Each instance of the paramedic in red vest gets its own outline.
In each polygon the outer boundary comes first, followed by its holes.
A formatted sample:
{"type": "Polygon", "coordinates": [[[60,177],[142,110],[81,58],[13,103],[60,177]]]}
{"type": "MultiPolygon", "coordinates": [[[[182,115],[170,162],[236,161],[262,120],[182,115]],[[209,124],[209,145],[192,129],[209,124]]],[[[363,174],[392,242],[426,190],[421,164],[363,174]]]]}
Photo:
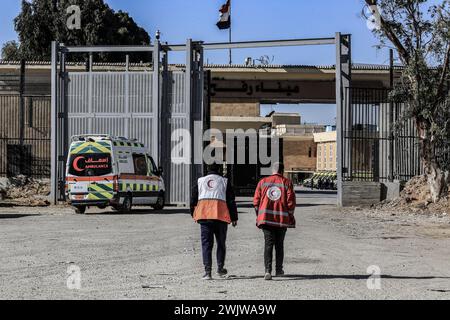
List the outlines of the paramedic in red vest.
{"type": "Polygon", "coordinates": [[[201,235],[203,262],[205,270],[204,280],[211,280],[212,260],[212,252],[215,236],[217,243],[217,274],[224,277],[228,271],[224,268],[226,252],[226,241],[228,225],[231,224],[236,227],[238,219],[238,214],[236,205],[234,192],[228,180],[219,174],[220,166],[217,164],[212,164],[208,166],[208,171],[207,175],[199,179],[197,185],[193,187],[191,201],[191,214],[196,222],[200,224],[201,228],[201,235]]]}
{"type": "Polygon", "coordinates": [[[284,253],[284,241],[287,228],[295,228],[295,222],[294,213],[296,206],[296,197],[292,182],[283,176],[285,166],[281,163],[274,163],[272,167],[272,175],[261,180],[256,189],[253,202],[257,215],[257,227],[263,230],[265,241],[264,259],[265,267],[265,280],[272,280],[272,269],[273,249],[275,246],[276,256],[276,276],[280,276],[284,275],[283,267],[284,253]]]}

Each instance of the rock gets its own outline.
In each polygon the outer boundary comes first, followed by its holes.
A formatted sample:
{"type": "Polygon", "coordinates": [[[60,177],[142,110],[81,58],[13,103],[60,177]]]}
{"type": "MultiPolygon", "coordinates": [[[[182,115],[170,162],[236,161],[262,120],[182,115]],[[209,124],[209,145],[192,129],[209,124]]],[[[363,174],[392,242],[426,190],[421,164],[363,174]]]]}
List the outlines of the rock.
{"type": "Polygon", "coordinates": [[[6,189],[10,186],[10,182],[8,178],[0,177],[0,189],[6,189]]]}
{"type": "Polygon", "coordinates": [[[49,206],[48,196],[50,193],[50,179],[35,179],[21,175],[6,180],[2,178],[0,184],[5,187],[0,188],[3,192],[3,197],[6,199],[13,200],[17,205],[28,206],[49,206]]]}

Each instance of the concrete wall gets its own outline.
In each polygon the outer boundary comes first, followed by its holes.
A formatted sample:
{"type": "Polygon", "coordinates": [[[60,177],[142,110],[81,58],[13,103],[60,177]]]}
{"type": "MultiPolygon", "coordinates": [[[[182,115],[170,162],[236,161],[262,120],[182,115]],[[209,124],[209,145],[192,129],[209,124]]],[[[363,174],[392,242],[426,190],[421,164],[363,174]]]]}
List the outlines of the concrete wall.
{"type": "Polygon", "coordinates": [[[274,113],[272,116],[272,123],[273,127],[275,127],[279,125],[300,125],[301,121],[301,117],[300,114],[296,113],[291,114],[289,113],[274,113]]]}
{"type": "Polygon", "coordinates": [[[223,116],[246,117],[260,117],[260,104],[256,102],[255,103],[249,102],[251,103],[243,103],[235,102],[229,103],[215,102],[211,102],[211,116],[223,116]]]}
{"type": "Polygon", "coordinates": [[[271,124],[271,119],[262,117],[238,117],[226,116],[228,117],[220,116],[212,116],[211,119],[211,128],[217,129],[222,131],[223,135],[225,135],[227,129],[242,129],[245,131],[249,129],[254,129],[258,131],[262,126],[269,125],[271,124]]]}
{"type": "Polygon", "coordinates": [[[381,200],[381,184],[376,182],[348,181],[344,181],[343,184],[342,195],[343,193],[342,205],[343,207],[360,206],[370,206],[379,203],[381,200]]]}
{"type": "Polygon", "coordinates": [[[379,183],[377,182],[372,182],[352,181],[354,182],[344,181],[343,184],[343,201],[342,206],[345,207],[358,206],[366,207],[377,204],[381,201],[386,200],[390,201],[398,197],[399,197],[402,186],[399,181],[379,183]]]}

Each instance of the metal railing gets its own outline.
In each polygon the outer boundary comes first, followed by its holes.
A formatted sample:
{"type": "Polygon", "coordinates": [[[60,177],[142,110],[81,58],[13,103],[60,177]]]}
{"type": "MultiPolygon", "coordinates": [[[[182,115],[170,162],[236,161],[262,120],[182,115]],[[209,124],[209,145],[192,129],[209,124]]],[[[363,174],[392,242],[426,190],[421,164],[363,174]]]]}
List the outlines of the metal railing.
{"type": "Polygon", "coordinates": [[[12,177],[19,175],[24,175],[37,178],[50,178],[51,130],[50,126],[51,106],[51,101],[49,89],[47,85],[32,80],[27,76],[26,61],[22,60],[19,68],[0,75],[0,176],[12,177]]]}
{"type": "Polygon", "coordinates": [[[405,105],[401,103],[393,103],[389,101],[389,89],[359,88],[345,88],[345,95],[347,103],[342,111],[343,127],[342,142],[343,177],[344,181],[372,181],[376,182],[400,180],[405,181],[421,173],[421,169],[417,134],[414,122],[410,120],[401,120],[405,105]]]}

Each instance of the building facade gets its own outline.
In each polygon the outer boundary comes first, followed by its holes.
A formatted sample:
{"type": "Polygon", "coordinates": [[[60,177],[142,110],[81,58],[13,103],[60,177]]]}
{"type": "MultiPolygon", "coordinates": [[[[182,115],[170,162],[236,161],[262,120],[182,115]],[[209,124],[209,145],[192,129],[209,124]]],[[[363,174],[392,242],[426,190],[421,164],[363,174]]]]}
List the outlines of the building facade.
{"type": "Polygon", "coordinates": [[[335,172],[337,169],[337,131],[328,131],[314,134],[314,141],[317,145],[317,162],[316,166],[318,171],[330,171],[335,172]]]}

